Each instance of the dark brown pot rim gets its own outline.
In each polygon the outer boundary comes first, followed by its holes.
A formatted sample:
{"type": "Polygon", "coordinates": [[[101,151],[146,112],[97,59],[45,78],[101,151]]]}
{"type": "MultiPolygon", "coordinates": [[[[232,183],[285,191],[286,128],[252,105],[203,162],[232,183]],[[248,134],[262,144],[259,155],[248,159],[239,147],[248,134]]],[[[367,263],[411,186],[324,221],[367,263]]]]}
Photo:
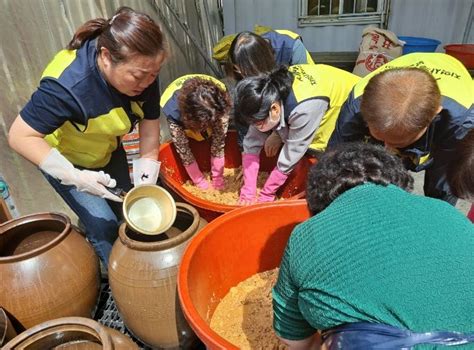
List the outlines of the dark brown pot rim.
{"type": "Polygon", "coordinates": [[[5,311],[1,306],[0,308],[0,347],[7,339],[8,341],[7,336],[15,335],[16,337],[16,331],[14,330],[9,318],[5,311]]]}
{"type": "Polygon", "coordinates": [[[81,331],[85,334],[91,335],[100,341],[103,348],[109,350],[113,349],[113,344],[110,336],[105,327],[104,327],[94,320],[82,317],[64,317],[44,322],[25,331],[18,335],[7,343],[4,347],[6,349],[12,349],[24,345],[23,343],[27,341],[31,343],[48,337],[58,332],[77,331],[81,331]],[[70,327],[70,329],[64,329],[61,327],[70,327]]]}
{"type": "Polygon", "coordinates": [[[193,217],[193,221],[188,229],[175,237],[166,240],[155,242],[143,242],[135,240],[129,237],[126,232],[127,225],[124,222],[119,229],[119,233],[120,241],[129,248],[142,251],[151,251],[162,250],[174,247],[189,239],[195,232],[199,226],[200,216],[197,210],[193,207],[185,203],[176,202],[176,208],[177,210],[176,221],[179,217],[180,213],[188,213],[193,217]]]}
{"type": "Polygon", "coordinates": [[[9,263],[27,259],[31,257],[36,256],[50,249],[64,239],[68,235],[71,230],[71,222],[69,217],[64,214],[56,212],[44,212],[40,213],[36,213],[23,216],[8,221],[4,223],[0,224],[0,235],[17,226],[23,224],[28,224],[39,221],[52,220],[60,221],[65,224],[64,229],[53,239],[49,242],[37,248],[21,254],[4,257],[0,257],[0,263],[9,263]]]}

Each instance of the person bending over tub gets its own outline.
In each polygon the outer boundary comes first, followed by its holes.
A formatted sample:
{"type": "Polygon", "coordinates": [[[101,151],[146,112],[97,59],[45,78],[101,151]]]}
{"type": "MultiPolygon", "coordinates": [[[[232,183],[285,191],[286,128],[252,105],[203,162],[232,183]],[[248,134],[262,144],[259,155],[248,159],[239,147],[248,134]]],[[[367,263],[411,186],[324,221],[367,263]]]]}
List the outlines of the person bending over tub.
{"type": "Polygon", "coordinates": [[[237,83],[234,99],[234,115],[240,123],[250,125],[244,139],[242,159],[244,183],[241,189],[239,201],[243,205],[257,202],[268,202],[274,200],[277,191],[284,183],[292,170],[309,148],[319,152],[323,151],[333,130],[340,108],[354,85],[360,78],[348,72],[329,66],[320,64],[308,65],[283,66],[270,73],[247,78],[237,83]],[[277,163],[257,198],[256,184],[259,167],[259,155],[265,141],[274,129],[285,143],[279,153],[277,163]]]}
{"type": "Polygon", "coordinates": [[[219,190],[224,189],[224,165],[225,157],[224,152],[225,140],[229,123],[229,114],[231,106],[231,100],[224,84],[217,79],[207,75],[191,74],[178,78],[169,85],[163,93],[161,100],[162,110],[167,119],[172,141],[191,180],[200,189],[206,189],[213,188],[219,190]],[[189,146],[188,137],[200,141],[211,138],[211,185],[205,178],[189,146]]]}
{"type": "Polygon", "coordinates": [[[465,137],[468,131],[474,127],[474,82],[469,73],[462,63],[450,55],[439,53],[413,53],[396,58],[382,66],[359,81],[342,108],[333,134],[330,139],[328,146],[351,141],[365,141],[381,143],[402,158],[407,169],[417,172],[425,170],[424,183],[424,192],[426,196],[442,199],[454,205],[458,199],[451,191],[446,178],[446,170],[451,158],[455,155],[456,144],[465,137]]]}
{"type": "Polygon", "coordinates": [[[273,289],[274,330],[291,349],[318,349],[317,330],[321,331],[325,349],[393,349],[410,348],[418,344],[452,344],[474,341],[474,280],[471,275],[474,268],[474,227],[464,215],[444,201],[409,193],[414,182],[399,159],[380,146],[362,143],[347,143],[327,150],[309,172],[306,197],[311,217],[294,228],[287,243],[276,284],[273,289]]]}
{"type": "Polygon", "coordinates": [[[131,131],[135,124],[139,123],[140,139],[140,166],[133,170],[140,182],[134,185],[150,183],[157,178],[159,170],[158,156],[160,127],[159,90],[158,75],[166,56],[164,40],[160,27],[149,16],[122,6],[111,19],[97,18],[84,23],[76,32],[65,50],[60,51],[44,70],[39,86],[13,123],[9,132],[9,143],[12,148],[41,169],[48,181],[77,215],[85,228],[85,234],[106,267],[112,246],[117,237],[118,227],[122,217],[121,199],[108,191],[106,187],[118,186],[127,192],[132,186],[125,152],[121,143],[121,137],[131,131]]]}

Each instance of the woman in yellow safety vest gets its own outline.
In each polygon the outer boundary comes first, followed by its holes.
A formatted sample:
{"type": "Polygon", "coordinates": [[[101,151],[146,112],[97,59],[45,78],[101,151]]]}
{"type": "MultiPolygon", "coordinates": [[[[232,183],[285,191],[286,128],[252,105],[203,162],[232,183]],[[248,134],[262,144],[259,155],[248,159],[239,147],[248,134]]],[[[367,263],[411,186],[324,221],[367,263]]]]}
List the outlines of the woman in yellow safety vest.
{"type": "Polygon", "coordinates": [[[109,19],[99,18],[88,21],[78,29],[65,50],[60,51],[46,67],[38,88],[12,124],[9,134],[9,145],[27,159],[39,167],[49,182],[78,216],[85,228],[86,235],[106,267],[112,245],[117,237],[118,224],[121,218],[121,200],[106,188],[118,186],[126,191],[132,187],[125,153],[121,144],[121,138],[139,122],[140,140],[140,158],[134,170],[134,177],[138,179],[136,184],[156,182],[159,169],[158,157],[159,141],[159,86],[157,77],[166,56],[161,28],[147,15],[123,6],[109,19]]]}
{"type": "Polygon", "coordinates": [[[200,141],[211,138],[211,170],[212,188],[219,190],[224,189],[224,152],[225,140],[229,122],[229,115],[231,104],[230,96],[224,84],[217,79],[207,75],[199,74],[189,74],[181,77],[172,82],[164,91],[160,102],[163,113],[167,119],[172,141],[189,176],[195,185],[201,189],[207,189],[211,187],[201,171],[189,146],[188,138],[200,141]]]}
{"type": "Polygon", "coordinates": [[[235,80],[239,81],[245,77],[257,75],[261,73],[268,73],[278,66],[283,65],[289,66],[300,64],[314,64],[310,54],[304,45],[300,36],[296,33],[286,30],[270,30],[259,35],[255,33],[246,31],[238,33],[233,40],[230,46],[227,59],[227,69],[230,74],[235,80]]]}
{"type": "MultiPolygon", "coordinates": [[[[258,26],[256,29],[257,33],[245,31],[239,33],[233,38],[227,55],[226,68],[227,75],[238,82],[244,78],[270,72],[281,65],[314,64],[310,54],[304,45],[299,34],[293,32],[288,30],[272,30],[268,28],[258,26]]],[[[266,141],[264,147],[267,156],[274,156],[280,148],[282,143],[281,139],[275,131],[266,141]]],[[[237,125],[237,129],[239,137],[238,141],[241,148],[244,137],[248,130],[248,126],[237,125]]]]}
{"type": "Polygon", "coordinates": [[[334,128],[340,108],[359,78],[351,73],[330,66],[318,64],[314,65],[307,64],[280,68],[269,74],[246,78],[237,84],[234,102],[234,112],[239,121],[250,125],[243,142],[243,152],[242,159],[244,182],[240,195],[240,204],[248,204],[256,201],[261,202],[273,201],[277,190],[286,180],[289,174],[309,148],[323,152],[334,128]],[[257,199],[256,184],[259,167],[259,154],[271,130],[277,131],[284,144],[279,153],[277,164],[269,176],[257,199]]]}

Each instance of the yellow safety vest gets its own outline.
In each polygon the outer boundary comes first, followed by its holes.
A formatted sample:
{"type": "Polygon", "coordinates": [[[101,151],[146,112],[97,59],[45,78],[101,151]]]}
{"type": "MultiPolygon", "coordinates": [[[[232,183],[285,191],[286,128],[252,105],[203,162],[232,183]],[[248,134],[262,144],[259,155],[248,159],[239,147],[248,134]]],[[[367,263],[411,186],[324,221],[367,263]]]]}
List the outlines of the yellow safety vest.
{"type": "MultiPolygon", "coordinates": [[[[391,69],[409,67],[423,68],[430,72],[436,80],[442,96],[448,97],[467,109],[471,107],[474,101],[474,83],[469,73],[463,64],[455,58],[449,55],[441,53],[413,53],[401,56],[383,65],[360,80],[354,88],[354,98],[358,98],[362,96],[365,88],[371,78],[378,73],[391,69]]],[[[415,167],[424,166],[430,159],[431,153],[418,157],[419,158],[407,156],[398,150],[395,152],[402,156],[410,158],[415,167]]],[[[453,118],[457,118],[456,113],[452,113],[453,118]]]]}
{"type": "MultiPolygon", "coordinates": [[[[211,76],[202,74],[189,74],[176,79],[165,89],[161,97],[160,102],[161,107],[163,112],[167,118],[172,120],[177,123],[182,125],[177,98],[177,93],[181,88],[184,83],[188,80],[192,78],[200,78],[208,80],[212,82],[218,86],[221,90],[226,91],[226,86],[219,80],[211,76]]],[[[192,130],[188,129],[184,129],[186,136],[193,139],[200,141],[204,140],[206,138],[200,132],[196,132],[192,130]]],[[[207,130],[207,138],[212,134],[212,129],[209,127],[207,130]]]]}
{"type": "Polygon", "coordinates": [[[474,86],[473,81],[469,73],[463,64],[455,58],[449,55],[441,53],[413,53],[401,56],[385,64],[361,79],[354,89],[354,99],[362,95],[367,84],[373,76],[383,71],[395,68],[411,67],[422,68],[430,72],[437,81],[441,94],[454,100],[468,109],[473,104],[474,94],[474,86]]]}
{"type": "Polygon", "coordinates": [[[312,142],[310,148],[320,151],[324,151],[328,141],[334,129],[341,108],[354,86],[361,78],[349,72],[330,66],[322,64],[306,64],[292,66],[288,69],[294,76],[294,80],[291,93],[285,104],[285,110],[288,114],[299,104],[304,101],[311,99],[319,98],[328,101],[329,105],[319,127],[316,131],[312,142]]]}
{"type": "MultiPolygon", "coordinates": [[[[85,124],[67,121],[58,129],[44,138],[49,145],[55,148],[73,164],[88,168],[100,168],[108,164],[112,153],[117,147],[121,137],[130,131],[132,123],[129,115],[122,106],[114,102],[114,107],[104,114],[94,115],[94,103],[83,100],[75,99],[84,111],[85,124]]],[[[72,95],[76,95],[74,81],[81,81],[89,74],[93,74],[90,70],[90,64],[94,64],[84,57],[78,58],[78,50],[62,50],[56,55],[43,72],[42,79],[53,79],[70,91],[72,95]],[[68,70],[74,62],[75,69],[80,68],[80,74],[68,70]]],[[[145,116],[141,107],[144,101],[130,101],[131,114],[134,114],[135,118],[141,119],[145,116]]],[[[104,85],[102,90],[93,91],[95,101],[110,101],[110,89],[104,85]]]]}

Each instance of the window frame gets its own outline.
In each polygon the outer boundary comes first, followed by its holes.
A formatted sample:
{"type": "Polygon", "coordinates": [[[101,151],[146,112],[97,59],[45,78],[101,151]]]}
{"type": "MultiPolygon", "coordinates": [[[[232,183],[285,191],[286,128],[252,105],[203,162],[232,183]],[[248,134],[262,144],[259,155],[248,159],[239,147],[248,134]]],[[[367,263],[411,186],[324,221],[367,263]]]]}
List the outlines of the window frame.
{"type": "MultiPolygon", "coordinates": [[[[390,0],[377,0],[377,11],[375,12],[358,13],[325,15],[308,15],[308,0],[298,0],[298,27],[313,26],[340,25],[357,24],[378,24],[380,28],[386,28],[388,21],[388,17],[390,6],[390,0]]],[[[342,4],[339,11],[341,12],[343,8],[343,4],[345,0],[340,0],[342,4]]],[[[332,0],[330,0],[331,5],[332,0]]]]}

